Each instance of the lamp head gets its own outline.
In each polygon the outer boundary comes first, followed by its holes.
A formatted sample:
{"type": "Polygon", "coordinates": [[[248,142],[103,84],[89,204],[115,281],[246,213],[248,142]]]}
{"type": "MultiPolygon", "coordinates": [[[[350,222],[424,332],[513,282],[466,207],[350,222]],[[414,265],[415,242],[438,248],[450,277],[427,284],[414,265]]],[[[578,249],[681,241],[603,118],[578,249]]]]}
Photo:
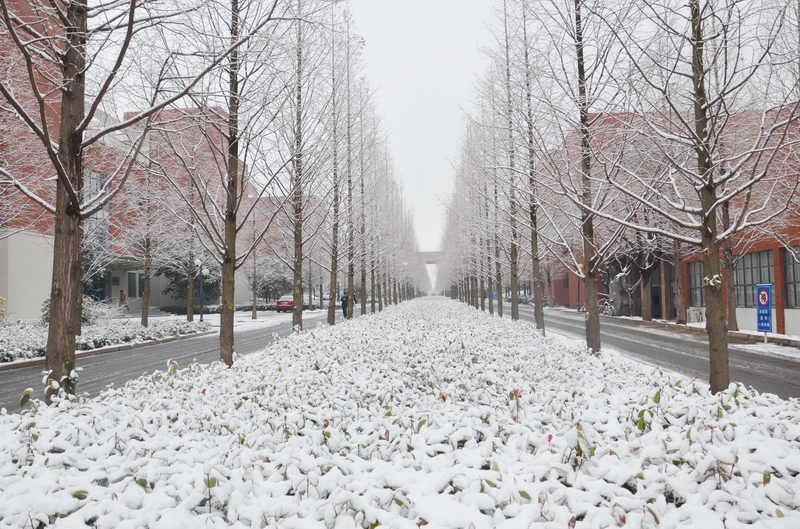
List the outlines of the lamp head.
{"type": "Polygon", "coordinates": [[[201,273],[204,277],[208,277],[210,273],[209,269],[207,268],[203,268],[201,273]]]}
{"type": "Polygon", "coordinates": [[[200,259],[195,259],[194,264],[196,267],[200,267],[201,265],[202,264],[200,259]]]}

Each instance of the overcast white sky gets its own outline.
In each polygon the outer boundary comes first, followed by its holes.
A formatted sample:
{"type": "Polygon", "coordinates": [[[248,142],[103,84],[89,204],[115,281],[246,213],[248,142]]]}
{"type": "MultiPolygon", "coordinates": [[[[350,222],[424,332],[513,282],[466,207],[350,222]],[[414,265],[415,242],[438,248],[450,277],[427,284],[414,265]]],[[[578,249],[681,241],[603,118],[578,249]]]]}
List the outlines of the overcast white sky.
{"type": "Polygon", "coordinates": [[[457,157],[457,146],[463,131],[464,115],[461,109],[470,107],[475,79],[483,71],[485,62],[478,48],[490,39],[484,23],[489,19],[489,0],[351,0],[352,11],[358,30],[366,39],[365,57],[367,64],[367,77],[377,90],[378,110],[390,135],[390,147],[405,196],[412,206],[416,231],[421,251],[439,250],[445,214],[443,203],[450,192],[453,174],[451,163],[457,157]]]}

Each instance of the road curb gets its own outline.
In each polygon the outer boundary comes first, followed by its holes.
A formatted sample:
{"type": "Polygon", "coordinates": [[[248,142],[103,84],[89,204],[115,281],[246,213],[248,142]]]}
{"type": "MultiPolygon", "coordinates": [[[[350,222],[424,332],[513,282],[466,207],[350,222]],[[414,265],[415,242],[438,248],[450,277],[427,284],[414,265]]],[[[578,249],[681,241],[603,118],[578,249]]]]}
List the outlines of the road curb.
{"type": "MultiPolygon", "coordinates": [[[[162,339],[135,343],[127,343],[90,350],[76,351],[76,358],[96,356],[103,354],[135,349],[147,346],[162,344],[189,338],[205,336],[218,333],[218,329],[199,333],[185,334],[162,339]]],[[[0,372],[29,367],[44,365],[46,361],[44,357],[37,358],[6,363],[0,363],[0,372]]]]}
{"type": "MultiPolygon", "coordinates": [[[[705,328],[687,325],[679,325],[658,320],[646,321],[623,317],[606,316],[600,315],[601,321],[621,323],[643,327],[653,328],[665,330],[675,333],[690,333],[698,335],[707,336],[705,328]]],[[[763,342],[763,333],[757,333],[750,331],[728,331],[728,338],[745,343],[754,343],[763,342]]],[[[791,338],[785,335],[768,335],[768,343],[791,347],[800,348],[800,340],[791,338]]],[[[562,310],[560,312],[576,312],[574,311],[562,310]]]]}

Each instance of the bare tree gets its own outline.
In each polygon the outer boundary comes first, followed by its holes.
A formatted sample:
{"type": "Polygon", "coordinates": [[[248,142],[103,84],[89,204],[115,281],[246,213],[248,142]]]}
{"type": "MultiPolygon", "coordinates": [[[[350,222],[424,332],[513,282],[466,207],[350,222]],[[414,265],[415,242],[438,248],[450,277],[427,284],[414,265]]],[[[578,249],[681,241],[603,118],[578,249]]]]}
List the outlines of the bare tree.
{"type": "Polygon", "coordinates": [[[631,131],[661,149],[660,155],[669,160],[658,174],[641,174],[635,167],[619,162],[621,169],[610,182],[632,199],[644,202],[667,220],[673,227],[637,227],[648,232],[668,236],[702,250],[706,317],[710,351],[710,382],[713,393],[726,389],[729,382],[727,332],[722,292],[721,249],[726,240],[750,228],[768,222],[783,212],[795,193],[797,181],[788,165],[790,147],[797,141],[797,50],[778,47],[786,27],[788,2],[770,3],[690,0],[688,4],[677,2],[636,2],[637,14],[654,30],[646,36],[630,27],[625,31],[609,11],[603,17],[614,29],[631,68],[618,79],[628,95],[625,108],[632,109],[637,119],[629,121],[631,131]],[[723,222],[724,208],[728,208],[729,222],[723,222]],[[649,199],[655,195],[661,200],[655,204],[649,199]]]}
{"type": "Polygon", "coordinates": [[[250,30],[204,53],[181,36],[206,4],[185,4],[178,7],[166,2],[114,2],[89,6],[85,0],[63,3],[42,2],[0,2],[0,37],[4,48],[14,50],[7,56],[25,71],[21,78],[0,80],[0,95],[32,132],[43,149],[55,175],[55,192],[45,191],[21,172],[3,172],[4,179],[55,217],[54,253],[51,298],[51,316],[45,365],[49,373],[47,400],[59,387],[74,393],[75,337],[79,333],[82,292],[81,261],[81,237],[84,221],[97,213],[123,188],[143,145],[146,131],[142,132],[97,194],[89,196],[84,190],[84,157],[88,148],[105,136],[148,120],[155,112],[182,98],[209,72],[269,22],[278,0],[257,20],[251,21],[250,30]],[[86,130],[105,102],[111,99],[128,74],[141,80],[136,100],[127,102],[139,108],[131,118],[88,135],[86,130]],[[182,40],[180,48],[149,56],[148,73],[137,72],[134,50],[153,49],[152,43],[174,43],[182,40]],[[180,77],[174,76],[174,67],[180,63],[185,67],[180,77]]]}

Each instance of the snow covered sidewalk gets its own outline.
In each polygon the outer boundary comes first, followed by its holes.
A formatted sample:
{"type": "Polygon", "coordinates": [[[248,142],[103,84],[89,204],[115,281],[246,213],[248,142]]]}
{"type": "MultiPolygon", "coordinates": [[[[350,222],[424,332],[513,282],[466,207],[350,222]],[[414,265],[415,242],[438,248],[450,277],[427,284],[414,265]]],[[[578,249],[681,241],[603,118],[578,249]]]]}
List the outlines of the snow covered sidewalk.
{"type": "Polygon", "coordinates": [[[721,395],[710,395],[706,386],[609,354],[592,357],[579,342],[540,338],[529,324],[492,317],[447,299],[423,299],[391,307],[379,315],[359,318],[335,327],[321,327],[282,339],[263,353],[237,359],[234,368],[168,365],[166,371],[106,392],[95,400],[0,417],[0,527],[188,528],[193,527],[299,527],[516,528],[691,527],[736,529],[741,527],[800,528],[800,403],[733,387],[721,395]]]}

